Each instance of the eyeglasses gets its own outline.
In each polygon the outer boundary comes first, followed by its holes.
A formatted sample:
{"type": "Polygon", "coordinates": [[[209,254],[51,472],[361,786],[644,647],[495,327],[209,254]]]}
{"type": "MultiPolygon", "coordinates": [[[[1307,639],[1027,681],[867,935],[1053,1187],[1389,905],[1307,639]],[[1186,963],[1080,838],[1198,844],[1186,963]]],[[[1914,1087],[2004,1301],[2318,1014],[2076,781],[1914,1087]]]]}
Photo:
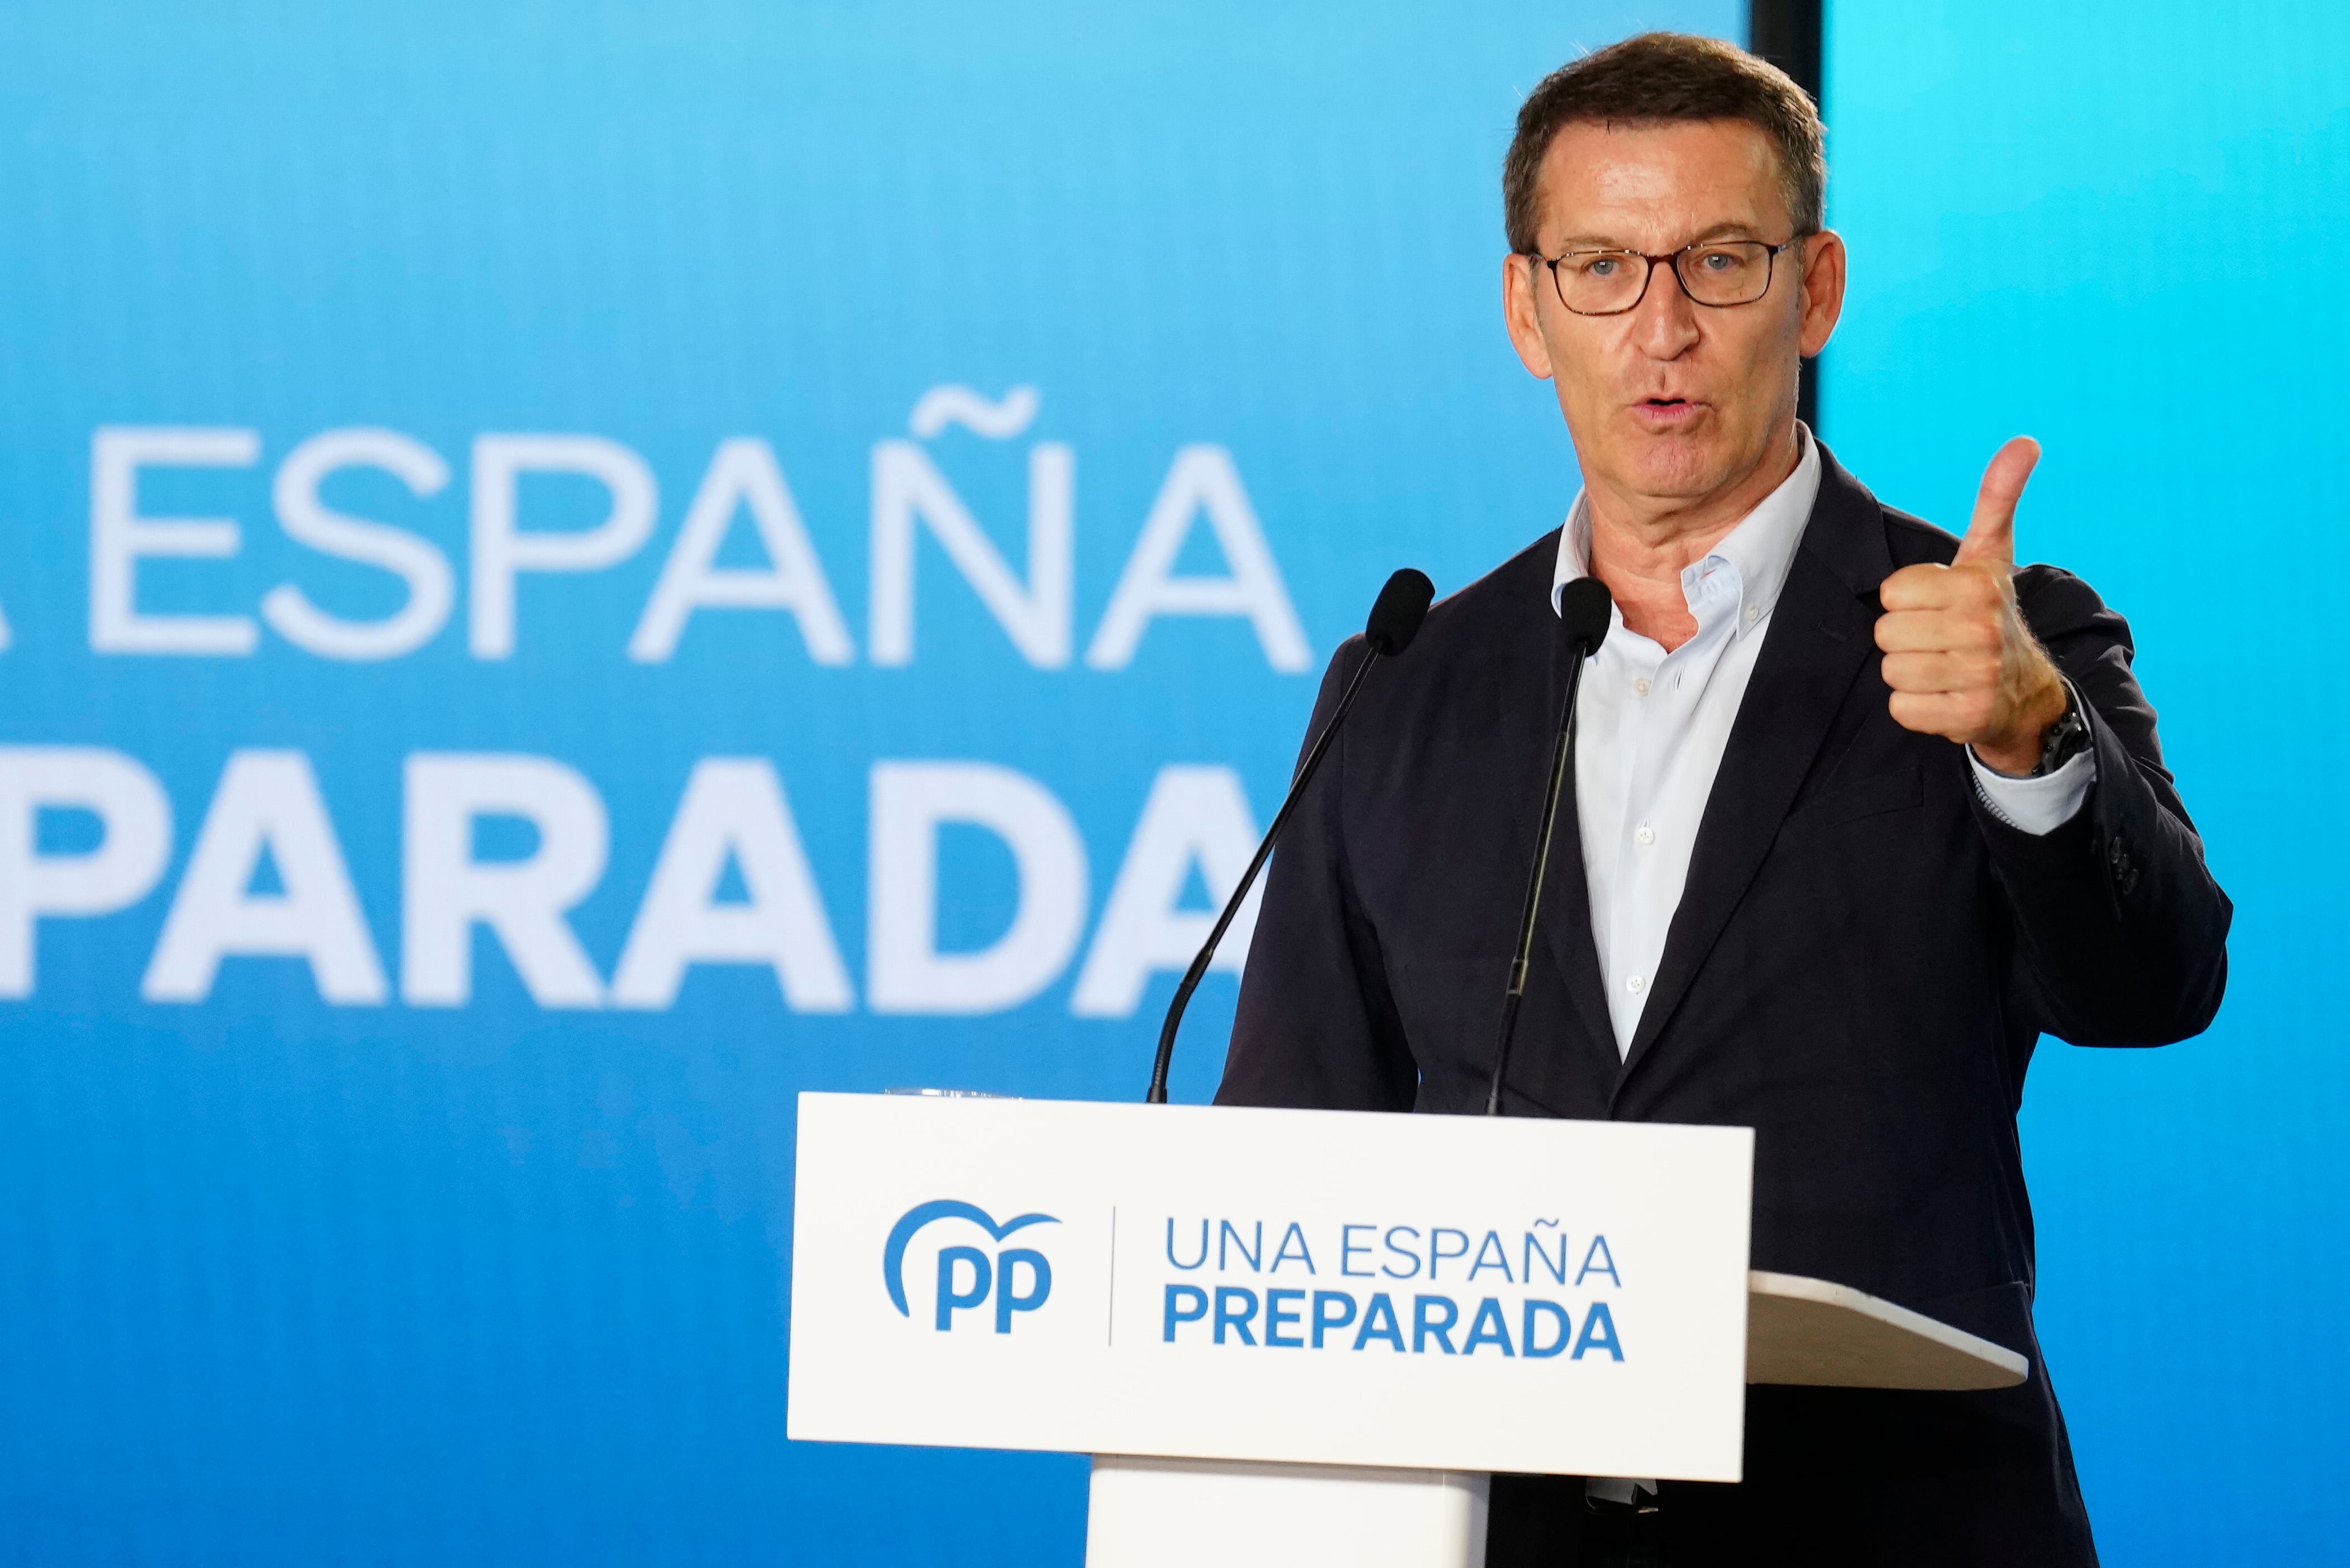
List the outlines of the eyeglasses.
{"type": "Polygon", "coordinates": [[[1650,255],[1625,250],[1597,249],[1567,252],[1553,258],[1528,252],[1527,260],[1549,266],[1561,304],[1573,314],[1607,316],[1629,312],[1642,301],[1656,265],[1669,262],[1687,296],[1695,304],[1717,308],[1755,302],[1768,293],[1776,256],[1804,236],[1798,234],[1781,245],[1744,240],[1701,241],[1668,254],[1650,255]]]}

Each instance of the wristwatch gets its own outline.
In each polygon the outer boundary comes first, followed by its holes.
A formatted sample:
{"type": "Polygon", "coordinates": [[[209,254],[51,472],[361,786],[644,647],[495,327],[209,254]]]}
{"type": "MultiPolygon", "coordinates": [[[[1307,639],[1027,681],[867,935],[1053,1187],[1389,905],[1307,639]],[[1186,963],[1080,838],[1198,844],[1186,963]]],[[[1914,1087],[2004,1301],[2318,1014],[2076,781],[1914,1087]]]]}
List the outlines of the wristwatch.
{"type": "Polygon", "coordinates": [[[2037,778],[2050,774],[2091,747],[2092,737],[2078,701],[2068,681],[2066,685],[2067,704],[2064,713],[2045,731],[2038,763],[2029,776],[2037,778]]]}

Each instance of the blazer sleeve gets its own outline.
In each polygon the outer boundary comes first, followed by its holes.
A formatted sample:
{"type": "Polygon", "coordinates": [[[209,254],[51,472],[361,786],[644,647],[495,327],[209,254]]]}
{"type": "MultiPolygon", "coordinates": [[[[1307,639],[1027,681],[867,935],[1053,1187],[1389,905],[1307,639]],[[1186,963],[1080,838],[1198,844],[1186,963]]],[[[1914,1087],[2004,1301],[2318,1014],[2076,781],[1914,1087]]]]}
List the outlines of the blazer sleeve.
{"type": "MultiPolygon", "coordinates": [[[[1385,974],[1378,934],[1354,889],[1345,843],[1347,733],[1343,729],[1285,829],[1269,867],[1266,889],[1246,962],[1225,1071],[1215,1102],[1222,1105],[1399,1111],[1413,1108],[1419,1077],[1385,974]]],[[[1324,679],[1305,745],[1327,723],[1347,678],[1367,652],[1360,637],[1339,648],[1324,679]]]]}
{"type": "Polygon", "coordinates": [[[2016,932],[2014,990],[2043,1029],[2078,1045],[2153,1046],[2196,1035],[2210,1024],[2224,993],[2231,905],[2206,867],[2202,846],[2161,757],[2154,711],[2130,670],[2134,649],[2127,624],[2080,578],[2053,567],[2033,565],[2016,574],[2019,610],[2073,688],[2089,726],[2095,752],[2096,781],[2083,809],[2054,831],[2035,836],[2002,822],[1970,791],[2016,932]]]}

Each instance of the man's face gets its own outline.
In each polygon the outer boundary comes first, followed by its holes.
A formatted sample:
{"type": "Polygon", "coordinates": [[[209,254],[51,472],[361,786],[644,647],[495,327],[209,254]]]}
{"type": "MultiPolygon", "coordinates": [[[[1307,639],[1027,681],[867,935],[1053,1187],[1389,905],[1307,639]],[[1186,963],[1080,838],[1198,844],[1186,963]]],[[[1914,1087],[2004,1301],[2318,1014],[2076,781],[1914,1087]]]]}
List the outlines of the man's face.
{"type": "MultiPolygon", "coordinates": [[[[1711,307],[1692,303],[1669,267],[1658,265],[1638,306],[1613,316],[1580,316],[1565,308],[1548,266],[1511,258],[1506,304],[1513,339],[1531,372],[1551,379],[1586,477],[1627,498],[1694,503],[1733,490],[1757,472],[1786,432],[1796,407],[1800,356],[1824,347],[1841,301],[1844,254],[1835,235],[1819,234],[1774,258],[1768,292],[1751,304],[1711,307]]],[[[1761,130],[1737,119],[1631,127],[1571,123],[1552,140],[1541,170],[1538,241],[1545,257],[1595,247],[1662,255],[1707,238],[1787,242],[1793,231],[1772,146],[1761,130]]]]}

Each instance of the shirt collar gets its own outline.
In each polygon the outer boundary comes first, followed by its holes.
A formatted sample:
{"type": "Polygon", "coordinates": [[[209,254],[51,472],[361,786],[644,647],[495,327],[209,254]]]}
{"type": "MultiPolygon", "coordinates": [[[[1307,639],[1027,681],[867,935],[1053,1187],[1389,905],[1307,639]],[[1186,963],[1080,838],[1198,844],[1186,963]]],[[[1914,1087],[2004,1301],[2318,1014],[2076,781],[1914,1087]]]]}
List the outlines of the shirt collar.
{"type": "MultiPolygon", "coordinates": [[[[1807,428],[1797,421],[1800,458],[1793,472],[1714,546],[1709,556],[1684,573],[1685,592],[1694,586],[1706,561],[1718,559],[1734,568],[1741,591],[1734,634],[1742,637],[1766,619],[1785,581],[1819,492],[1822,468],[1817,447],[1807,428]]],[[[1551,592],[1553,612],[1559,613],[1565,584],[1587,575],[1591,523],[1587,493],[1579,492],[1562,529],[1551,592]]]]}

